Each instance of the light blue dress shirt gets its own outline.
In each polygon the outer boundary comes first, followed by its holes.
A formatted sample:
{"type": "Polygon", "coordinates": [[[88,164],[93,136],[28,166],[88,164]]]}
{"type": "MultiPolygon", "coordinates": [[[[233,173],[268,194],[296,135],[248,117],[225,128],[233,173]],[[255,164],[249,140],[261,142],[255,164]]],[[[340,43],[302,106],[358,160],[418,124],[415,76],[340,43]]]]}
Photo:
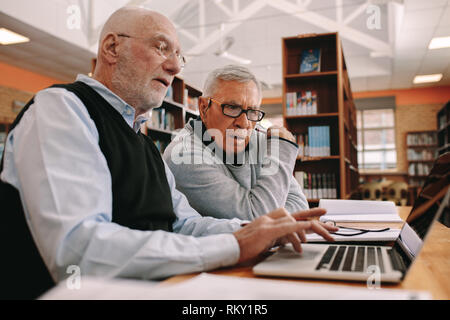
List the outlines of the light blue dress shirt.
{"type": "MultiPolygon", "coordinates": [[[[177,220],[173,224],[174,232],[133,230],[112,222],[112,196],[111,177],[106,160],[99,147],[99,135],[94,123],[83,104],[76,95],[62,88],[51,88],[40,91],[18,125],[8,135],[5,147],[4,169],[1,173],[0,178],[19,190],[29,228],[43,258],[55,281],[60,281],[68,276],[68,266],[75,265],[79,267],[82,275],[90,275],[106,277],[126,277],[148,279],[159,279],[178,274],[208,270],[237,263],[240,254],[238,242],[231,233],[239,228],[242,221],[237,219],[225,220],[201,217],[189,204],[184,195],[175,189],[175,178],[166,164],[165,168],[177,220]]],[[[80,74],[76,79],[89,85],[111,104],[123,117],[136,132],[145,118],[139,117],[134,121],[135,110],[98,81],[80,74]]]]}

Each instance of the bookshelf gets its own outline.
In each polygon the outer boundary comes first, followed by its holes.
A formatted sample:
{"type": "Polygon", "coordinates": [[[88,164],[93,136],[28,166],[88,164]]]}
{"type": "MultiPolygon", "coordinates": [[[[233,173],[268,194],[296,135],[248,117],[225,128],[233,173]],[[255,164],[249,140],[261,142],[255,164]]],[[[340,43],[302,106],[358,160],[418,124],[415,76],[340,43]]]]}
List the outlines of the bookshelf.
{"type": "Polygon", "coordinates": [[[440,155],[450,151],[450,100],[437,112],[437,129],[438,127],[437,135],[437,145],[438,143],[437,149],[438,155],[440,155]]]}
{"type": "Polygon", "coordinates": [[[282,99],[284,124],[296,137],[300,147],[294,170],[294,174],[305,192],[311,207],[317,206],[320,198],[328,198],[349,199],[358,188],[359,178],[357,155],[356,111],[340,39],[338,33],[300,35],[282,39],[283,73],[283,92],[282,99]],[[302,53],[310,49],[320,49],[320,61],[318,70],[300,74],[300,69],[302,53]]]}
{"type": "Polygon", "coordinates": [[[437,156],[437,136],[436,131],[415,131],[406,133],[407,158],[408,168],[408,184],[412,187],[421,187],[430,171],[437,156]]]}

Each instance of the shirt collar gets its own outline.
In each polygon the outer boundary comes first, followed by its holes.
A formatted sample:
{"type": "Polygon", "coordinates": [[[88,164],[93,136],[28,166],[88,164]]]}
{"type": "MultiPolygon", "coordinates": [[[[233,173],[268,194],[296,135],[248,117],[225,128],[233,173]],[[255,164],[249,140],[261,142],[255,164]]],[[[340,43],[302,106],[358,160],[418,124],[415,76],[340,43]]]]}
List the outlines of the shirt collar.
{"type": "Polygon", "coordinates": [[[82,74],[78,74],[76,81],[80,81],[88,85],[92,88],[106,100],[115,110],[119,112],[130,127],[134,129],[137,133],[140,129],[141,124],[148,120],[147,114],[140,115],[134,119],[135,115],[135,109],[114,93],[100,82],[92,78],[82,74]]]}

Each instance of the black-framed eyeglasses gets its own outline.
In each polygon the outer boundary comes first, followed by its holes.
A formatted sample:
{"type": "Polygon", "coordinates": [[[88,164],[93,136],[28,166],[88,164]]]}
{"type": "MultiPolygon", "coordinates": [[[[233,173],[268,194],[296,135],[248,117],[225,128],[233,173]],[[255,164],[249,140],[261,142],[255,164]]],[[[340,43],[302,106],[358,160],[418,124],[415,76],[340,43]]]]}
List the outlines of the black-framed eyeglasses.
{"type": "Polygon", "coordinates": [[[237,105],[222,103],[212,98],[209,98],[209,100],[208,109],[211,105],[211,101],[213,101],[221,106],[223,114],[230,117],[234,118],[238,118],[242,113],[245,113],[248,120],[250,121],[257,122],[261,121],[264,117],[265,113],[263,111],[249,108],[250,109],[243,109],[241,106],[237,105]]]}
{"type": "Polygon", "coordinates": [[[150,38],[136,37],[121,33],[120,34],[116,34],[120,37],[132,38],[137,39],[148,39],[152,41],[152,45],[157,51],[159,55],[165,59],[169,59],[173,56],[175,56],[181,68],[184,68],[186,64],[186,58],[179,52],[173,49],[171,44],[169,43],[165,40],[158,37],[150,38]]]}
{"type": "Polygon", "coordinates": [[[360,235],[371,232],[384,232],[390,230],[390,228],[376,229],[377,230],[371,229],[353,228],[349,227],[345,227],[337,225],[336,226],[336,222],[331,220],[327,220],[329,221],[325,221],[325,223],[328,223],[340,229],[352,230],[356,232],[349,233],[329,232],[335,235],[344,236],[353,236],[360,235]]]}

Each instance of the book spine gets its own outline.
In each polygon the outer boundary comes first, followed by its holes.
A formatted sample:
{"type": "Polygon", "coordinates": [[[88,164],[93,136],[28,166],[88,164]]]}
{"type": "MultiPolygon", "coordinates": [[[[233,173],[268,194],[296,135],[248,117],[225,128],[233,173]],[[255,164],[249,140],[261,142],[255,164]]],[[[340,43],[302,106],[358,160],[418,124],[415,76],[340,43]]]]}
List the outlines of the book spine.
{"type": "Polygon", "coordinates": [[[304,177],[304,193],[306,197],[306,198],[310,198],[309,189],[309,173],[305,173],[303,177],[304,177]]]}
{"type": "Polygon", "coordinates": [[[316,174],[317,178],[317,199],[319,199],[323,198],[324,194],[323,189],[322,178],[322,174],[316,174]]]}

